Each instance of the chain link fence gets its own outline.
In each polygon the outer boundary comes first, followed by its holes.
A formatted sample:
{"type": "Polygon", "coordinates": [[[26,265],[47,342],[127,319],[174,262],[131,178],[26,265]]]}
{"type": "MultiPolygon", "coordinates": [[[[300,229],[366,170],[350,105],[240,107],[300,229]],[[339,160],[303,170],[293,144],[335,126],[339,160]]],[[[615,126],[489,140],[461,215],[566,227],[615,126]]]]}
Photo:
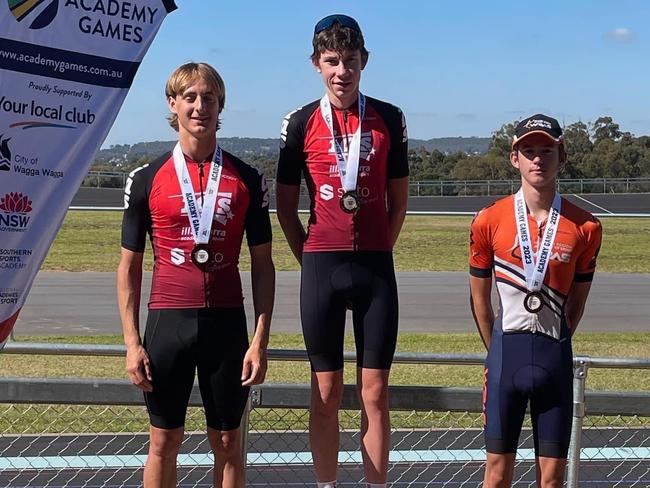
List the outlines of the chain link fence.
{"type": "MultiPolygon", "coordinates": [[[[0,378],[0,487],[139,487],[148,445],[148,422],[140,391],[125,381],[76,379],[0,378]]],[[[479,487],[482,480],[484,459],[480,389],[472,388],[393,386],[391,390],[392,431],[389,478],[393,487],[479,487]]],[[[575,434],[571,447],[578,455],[570,461],[568,487],[650,487],[650,393],[584,392],[587,367],[650,368],[650,360],[615,360],[576,358],[575,434]]],[[[250,409],[244,420],[246,429],[245,450],[249,486],[314,486],[308,435],[309,385],[269,384],[252,389],[250,409]]],[[[191,396],[184,442],[178,460],[179,486],[211,486],[212,457],[206,435],[198,389],[191,396]]],[[[339,479],[342,486],[358,486],[363,480],[359,442],[360,416],[354,387],[345,386],[340,419],[341,430],[339,479]]],[[[90,346],[33,346],[10,342],[2,353],[42,353],[110,355],[123,354],[123,348],[90,346]]],[[[528,418],[524,427],[515,472],[515,487],[535,487],[534,453],[528,418]]],[[[458,365],[480,364],[483,357],[402,353],[395,362],[458,365]]],[[[273,351],[270,358],[292,360],[304,358],[302,351],[273,351]]]]}

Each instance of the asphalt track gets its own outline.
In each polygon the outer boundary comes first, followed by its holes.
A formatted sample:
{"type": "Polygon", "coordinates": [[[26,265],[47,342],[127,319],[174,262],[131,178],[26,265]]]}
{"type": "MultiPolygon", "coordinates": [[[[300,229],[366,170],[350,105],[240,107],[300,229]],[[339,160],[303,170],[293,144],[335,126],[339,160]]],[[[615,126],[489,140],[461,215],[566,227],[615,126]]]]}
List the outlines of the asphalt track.
{"type": "MultiPolygon", "coordinates": [[[[39,273],[14,329],[16,337],[23,335],[92,335],[121,333],[115,290],[115,274],[92,272],[74,273],[45,271],[39,273]]],[[[468,304],[468,275],[462,272],[398,272],[400,303],[400,331],[405,332],[475,332],[475,327],[468,304]]],[[[586,312],[580,326],[580,331],[599,332],[650,331],[650,274],[625,274],[597,273],[587,305],[586,312]]],[[[300,332],[299,311],[299,272],[279,272],[277,277],[276,296],[272,327],[273,332],[300,332]]],[[[250,273],[244,272],[242,278],[249,324],[253,315],[250,294],[250,273]]],[[[151,278],[151,273],[145,273],[143,283],[143,300],[141,323],[145,324],[145,311],[151,278]]]]}
{"type": "MultiPolygon", "coordinates": [[[[634,194],[599,194],[563,195],[572,202],[588,211],[598,214],[650,214],[650,194],[638,193],[634,194]]],[[[500,196],[466,196],[462,197],[410,197],[408,210],[412,212],[460,212],[473,213],[495,201],[500,196]]],[[[71,203],[71,207],[92,207],[123,208],[123,193],[122,189],[88,188],[80,188],[71,203]]],[[[301,197],[299,209],[306,210],[310,207],[306,197],[301,197]]],[[[272,207],[275,198],[272,198],[272,207]]]]}

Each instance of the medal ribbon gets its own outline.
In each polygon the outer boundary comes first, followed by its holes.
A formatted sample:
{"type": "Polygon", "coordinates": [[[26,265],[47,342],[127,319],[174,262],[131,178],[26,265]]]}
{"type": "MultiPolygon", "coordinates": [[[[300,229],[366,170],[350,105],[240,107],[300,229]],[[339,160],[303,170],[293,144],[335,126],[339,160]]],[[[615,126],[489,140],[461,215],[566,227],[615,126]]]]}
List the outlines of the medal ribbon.
{"type": "Polygon", "coordinates": [[[527,289],[530,291],[538,291],[541,289],[550,259],[550,255],[559,225],[561,206],[561,196],[556,192],[550,209],[545,232],[540,243],[538,240],[538,251],[536,256],[533,251],[528,222],[526,205],[521,187],[514,197],[516,222],[519,244],[526,280],[527,289]]]}
{"type": "Polygon", "coordinates": [[[193,238],[196,244],[204,244],[208,243],[213,220],[214,212],[222,170],[222,154],[219,146],[216,147],[210,168],[209,177],[204,196],[203,203],[200,207],[195,196],[195,192],[187,168],[186,160],[181,148],[180,143],[177,143],[173,151],[174,166],[182,192],[185,209],[188,217],[193,238]]]}
{"type": "Polygon", "coordinates": [[[335,151],[338,168],[342,186],[345,192],[354,191],[356,190],[358,170],[359,166],[361,138],[361,127],[365,112],[365,96],[359,92],[358,102],[359,123],[357,129],[349,143],[347,159],[342,147],[335,137],[331,104],[327,94],[323,96],[320,102],[321,113],[324,120],[330,131],[335,151]]]}

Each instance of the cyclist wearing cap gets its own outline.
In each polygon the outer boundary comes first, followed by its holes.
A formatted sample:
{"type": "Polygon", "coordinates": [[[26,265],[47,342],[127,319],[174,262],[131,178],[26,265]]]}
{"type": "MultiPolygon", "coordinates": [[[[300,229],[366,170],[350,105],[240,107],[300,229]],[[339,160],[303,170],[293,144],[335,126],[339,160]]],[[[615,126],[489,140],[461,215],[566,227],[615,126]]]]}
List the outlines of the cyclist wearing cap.
{"type": "Polygon", "coordinates": [[[472,311],[482,339],[488,351],[484,373],[483,413],[487,458],[484,488],[511,487],[517,445],[528,401],[532,420],[538,486],[557,487],[563,484],[571,428],[572,406],[572,359],[571,338],[582,316],[594,273],[602,234],[600,222],[590,214],[561,197],[556,191],[556,177],[566,158],[561,127],[555,119],[537,113],[516,126],[510,158],[512,164],[521,173],[521,187],[517,194],[503,198],[478,213],[471,225],[470,246],[470,286],[472,311]],[[493,273],[500,299],[500,308],[495,318],[490,299],[493,273]]]}
{"type": "Polygon", "coordinates": [[[126,368],[131,381],[143,391],[150,419],[150,447],[144,473],[145,488],[176,486],[176,458],[183,439],[186,410],[197,369],[200,390],[206,417],[208,438],[215,457],[214,486],[244,488],[245,472],[240,451],[240,420],[246,404],[250,385],[262,383],[266,370],[266,353],[273,302],[275,273],[271,256],[271,231],[265,180],[261,173],[218,147],[216,134],[225,100],[225,87],[219,74],[209,64],[190,62],[174,71],[167,82],[166,95],[171,114],[170,124],[178,133],[178,142],[173,151],[131,173],[125,189],[125,206],[122,230],[122,251],[117,277],[118,301],[127,351],[126,368]],[[238,262],[244,231],[251,256],[251,276],[256,325],[255,334],[249,347],[238,262]],[[147,233],[151,239],[154,262],[148,318],[143,342],[140,336],[138,319],[141,294],[142,267],[147,233]]]}
{"type": "Polygon", "coordinates": [[[339,440],[338,415],[343,389],[343,346],[346,306],[352,309],[357,358],[357,383],[362,412],[361,443],[366,481],[372,488],[386,486],[390,427],[388,404],[388,377],[396,345],[398,316],[397,290],[392,255],[406,212],[408,191],[407,137],[403,115],[397,107],[363,95],[359,90],[360,77],[368,59],[361,30],[355,20],[345,15],[331,15],[318,22],[315,27],[311,60],[325,85],[325,96],[287,115],[283,123],[277,177],[277,199],[278,217],[293,253],[302,266],[300,303],[303,332],[312,370],[312,386],[310,420],[310,441],[319,488],[335,486],[339,440]],[[311,200],[307,233],[297,214],[302,174],[311,200]]]}

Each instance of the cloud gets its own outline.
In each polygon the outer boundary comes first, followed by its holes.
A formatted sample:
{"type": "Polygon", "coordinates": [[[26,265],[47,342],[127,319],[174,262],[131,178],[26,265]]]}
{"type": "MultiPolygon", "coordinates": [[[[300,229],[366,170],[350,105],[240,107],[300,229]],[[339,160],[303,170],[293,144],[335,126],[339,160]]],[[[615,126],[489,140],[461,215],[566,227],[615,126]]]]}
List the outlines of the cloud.
{"type": "Polygon", "coordinates": [[[617,28],[612,30],[605,33],[604,36],[605,40],[618,43],[627,43],[632,42],[636,40],[636,36],[630,29],[626,28],[617,28]]]}

